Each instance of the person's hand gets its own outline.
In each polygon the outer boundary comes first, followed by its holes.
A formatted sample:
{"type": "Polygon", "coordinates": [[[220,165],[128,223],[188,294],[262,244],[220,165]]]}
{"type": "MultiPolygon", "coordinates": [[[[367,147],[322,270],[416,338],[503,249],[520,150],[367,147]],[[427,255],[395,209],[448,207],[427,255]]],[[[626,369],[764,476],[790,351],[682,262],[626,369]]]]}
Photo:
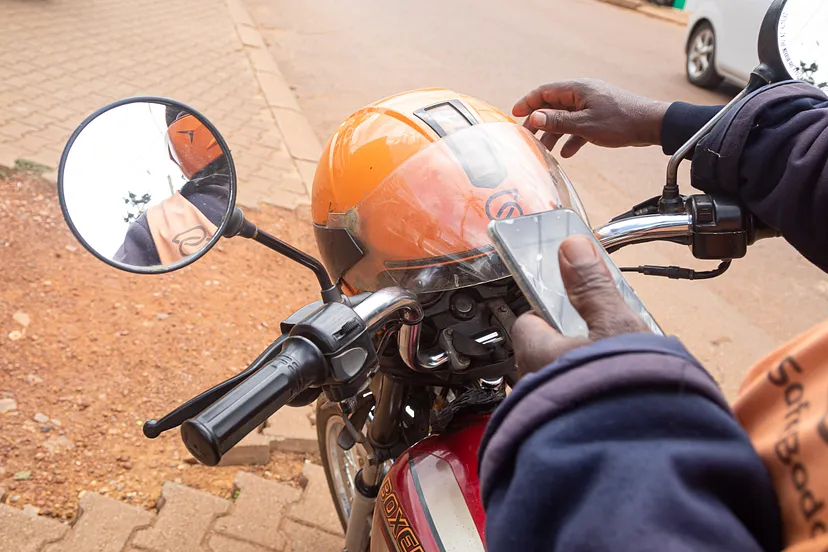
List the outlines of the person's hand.
{"type": "Polygon", "coordinates": [[[564,337],[540,318],[532,314],[525,314],[516,321],[511,331],[511,337],[515,349],[517,369],[520,376],[540,370],[568,351],[600,339],[627,333],[650,332],[649,328],[628,306],[617,289],[611,275],[602,258],[590,239],[584,236],[571,236],[561,244],[559,255],[561,274],[570,302],[589,327],[589,337],[564,337]]]}
{"type": "Polygon", "coordinates": [[[532,91],[515,104],[512,112],[515,117],[527,117],[523,125],[533,132],[544,131],[541,141],[550,151],[563,135],[571,135],[560,152],[563,158],[573,157],[587,142],[604,147],[647,146],[660,144],[662,120],[670,104],[642,97],[595,79],[582,79],[544,85],[532,91]]]}

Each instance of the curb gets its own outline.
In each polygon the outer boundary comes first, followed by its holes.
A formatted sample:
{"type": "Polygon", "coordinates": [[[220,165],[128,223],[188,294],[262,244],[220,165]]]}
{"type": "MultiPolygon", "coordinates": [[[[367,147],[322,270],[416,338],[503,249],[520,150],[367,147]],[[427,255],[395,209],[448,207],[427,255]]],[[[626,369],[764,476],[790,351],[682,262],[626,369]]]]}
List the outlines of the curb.
{"type": "Polygon", "coordinates": [[[319,453],[319,449],[315,419],[315,408],[311,405],[301,407],[286,407],[279,410],[255,430],[249,434],[225,454],[220,462],[221,466],[240,465],[263,465],[269,463],[271,453],[276,451],[283,452],[305,454],[319,453]]]}
{"type": "Polygon", "coordinates": [[[676,8],[658,6],[649,3],[644,0],[598,0],[598,1],[639,12],[646,16],[682,26],[686,26],[690,17],[690,13],[676,8]]]}
{"type": "Polygon", "coordinates": [[[288,153],[302,180],[306,192],[304,196],[293,193],[280,191],[279,200],[273,202],[284,207],[293,208],[310,205],[310,194],[317,163],[322,153],[323,148],[274,59],[269,52],[260,32],[250,16],[242,0],[226,0],[230,14],[254,74],[277,126],[283,137],[288,153]],[[293,196],[288,198],[290,205],[283,205],[282,196],[293,196]]]}

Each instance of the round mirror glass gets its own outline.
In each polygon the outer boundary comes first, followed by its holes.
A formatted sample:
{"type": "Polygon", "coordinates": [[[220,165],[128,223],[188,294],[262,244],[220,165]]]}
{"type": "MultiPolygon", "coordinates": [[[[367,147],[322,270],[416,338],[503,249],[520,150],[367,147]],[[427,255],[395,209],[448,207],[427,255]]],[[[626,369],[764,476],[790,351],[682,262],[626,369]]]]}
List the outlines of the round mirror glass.
{"type": "Polygon", "coordinates": [[[90,116],[73,134],[63,153],[58,176],[59,194],[64,216],[78,240],[97,257],[115,267],[133,272],[158,273],[175,270],[195,261],[216,243],[228,221],[235,203],[235,172],[228,148],[216,129],[201,115],[182,104],[168,100],[136,98],[117,102],[90,116]]]}
{"type": "Polygon", "coordinates": [[[828,92],[828,2],[824,0],[788,0],[783,8],[778,25],[779,48],[782,60],[792,78],[807,82],[828,92]]]}

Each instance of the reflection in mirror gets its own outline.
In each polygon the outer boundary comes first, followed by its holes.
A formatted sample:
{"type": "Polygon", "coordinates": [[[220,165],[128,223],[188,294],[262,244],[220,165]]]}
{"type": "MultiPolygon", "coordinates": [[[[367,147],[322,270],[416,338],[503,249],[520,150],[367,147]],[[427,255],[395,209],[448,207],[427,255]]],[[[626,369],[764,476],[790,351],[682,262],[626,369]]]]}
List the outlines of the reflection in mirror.
{"type": "Polygon", "coordinates": [[[224,142],[193,114],[177,105],[139,101],[119,105],[101,113],[87,122],[69,145],[59,173],[59,183],[64,214],[81,242],[100,258],[120,268],[138,272],[163,272],[179,268],[193,261],[215,243],[233,207],[235,181],[229,153],[222,148],[224,142]]]}
{"type": "Polygon", "coordinates": [[[828,92],[828,3],[824,0],[788,0],[784,7],[779,22],[778,30],[780,54],[789,74],[795,79],[802,80],[818,87],[828,92]]]}

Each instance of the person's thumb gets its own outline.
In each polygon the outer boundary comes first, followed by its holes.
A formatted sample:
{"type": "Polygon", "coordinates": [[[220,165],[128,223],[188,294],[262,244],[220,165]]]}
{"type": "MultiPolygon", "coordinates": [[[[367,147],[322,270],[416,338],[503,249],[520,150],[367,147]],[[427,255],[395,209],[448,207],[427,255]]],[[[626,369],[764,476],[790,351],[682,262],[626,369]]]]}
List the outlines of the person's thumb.
{"type": "Polygon", "coordinates": [[[563,110],[541,109],[532,113],[529,117],[529,123],[534,129],[547,131],[558,134],[571,134],[582,135],[586,124],[586,113],[579,111],[572,112],[563,110]]]}
{"type": "Polygon", "coordinates": [[[562,335],[543,320],[533,314],[527,313],[519,317],[511,328],[511,338],[514,345],[517,369],[520,376],[540,370],[570,350],[589,342],[586,338],[569,338],[562,335]]]}
{"type": "Polygon", "coordinates": [[[562,279],[571,303],[587,324],[593,339],[630,332],[642,331],[643,324],[629,308],[618,290],[612,277],[597,248],[587,236],[577,235],[565,239],[560,247],[559,256],[562,279]]]}

